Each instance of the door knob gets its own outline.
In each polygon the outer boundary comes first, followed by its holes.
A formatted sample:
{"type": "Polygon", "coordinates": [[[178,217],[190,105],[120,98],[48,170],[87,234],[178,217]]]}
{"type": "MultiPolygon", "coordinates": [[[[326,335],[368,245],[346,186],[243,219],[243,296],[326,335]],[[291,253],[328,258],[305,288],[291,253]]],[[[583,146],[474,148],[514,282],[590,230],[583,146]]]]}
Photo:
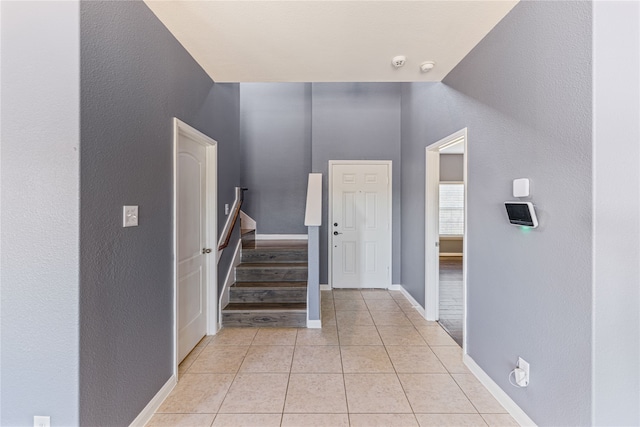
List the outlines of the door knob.
{"type": "Polygon", "coordinates": [[[208,254],[212,252],[212,249],[208,248],[203,248],[202,251],[203,254],[208,254]]]}
{"type": "Polygon", "coordinates": [[[333,235],[334,234],[335,235],[344,234],[337,231],[334,231],[333,235]]]}

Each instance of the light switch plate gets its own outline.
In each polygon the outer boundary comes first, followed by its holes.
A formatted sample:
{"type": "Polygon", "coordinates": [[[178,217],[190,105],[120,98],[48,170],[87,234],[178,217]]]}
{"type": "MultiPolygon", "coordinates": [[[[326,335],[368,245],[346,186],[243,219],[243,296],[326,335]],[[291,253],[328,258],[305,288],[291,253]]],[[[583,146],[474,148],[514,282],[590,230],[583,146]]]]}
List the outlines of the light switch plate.
{"type": "Polygon", "coordinates": [[[50,427],[50,417],[48,416],[34,416],[34,427],[50,427]]]}
{"type": "Polygon", "coordinates": [[[123,208],[123,227],[129,227],[138,226],[138,205],[124,205],[123,208]]]}

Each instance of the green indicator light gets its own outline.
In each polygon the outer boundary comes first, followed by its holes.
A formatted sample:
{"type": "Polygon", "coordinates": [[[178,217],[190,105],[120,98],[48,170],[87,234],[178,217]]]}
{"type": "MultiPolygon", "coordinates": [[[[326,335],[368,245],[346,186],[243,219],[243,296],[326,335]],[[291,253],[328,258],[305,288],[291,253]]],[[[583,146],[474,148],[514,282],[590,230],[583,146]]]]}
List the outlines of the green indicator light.
{"type": "Polygon", "coordinates": [[[532,228],[527,226],[520,226],[521,231],[525,234],[527,234],[531,232],[532,228]]]}

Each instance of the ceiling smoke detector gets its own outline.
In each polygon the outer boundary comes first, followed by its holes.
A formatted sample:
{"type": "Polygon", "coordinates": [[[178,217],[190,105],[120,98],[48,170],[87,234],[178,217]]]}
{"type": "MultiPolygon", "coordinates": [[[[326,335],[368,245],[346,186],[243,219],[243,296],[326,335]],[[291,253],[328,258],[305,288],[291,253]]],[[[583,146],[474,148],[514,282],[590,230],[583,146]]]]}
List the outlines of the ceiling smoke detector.
{"type": "Polygon", "coordinates": [[[421,71],[424,73],[426,73],[433,69],[435,65],[435,62],[431,61],[424,61],[420,66],[421,71]]]}
{"type": "Polygon", "coordinates": [[[395,68],[399,68],[405,65],[406,59],[406,57],[402,55],[398,55],[400,56],[395,56],[392,60],[392,64],[395,68]]]}

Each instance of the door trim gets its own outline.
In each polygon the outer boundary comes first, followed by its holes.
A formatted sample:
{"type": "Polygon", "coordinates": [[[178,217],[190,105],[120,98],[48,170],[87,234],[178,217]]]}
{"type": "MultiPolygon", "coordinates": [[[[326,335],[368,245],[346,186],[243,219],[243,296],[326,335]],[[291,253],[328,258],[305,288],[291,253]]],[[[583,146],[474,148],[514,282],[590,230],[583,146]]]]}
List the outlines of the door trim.
{"type": "Polygon", "coordinates": [[[437,228],[439,211],[429,216],[430,209],[432,209],[434,200],[438,198],[438,192],[429,191],[434,185],[435,179],[435,189],[440,182],[439,173],[439,149],[459,139],[464,138],[463,176],[464,192],[464,220],[463,243],[463,352],[466,348],[467,336],[467,288],[468,242],[467,223],[468,195],[467,186],[468,142],[467,129],[466,127],[438,141],[426,146],[425,153],[426,172],[425,177],[425,319],[434,321],[439,319],[439,286],[438,271],[430,273],[428,266],[434,254],[435,245],[432,243],[439,238],[439,232],[437,228]],[[434,161],[437,165],[437,174],[432,170],[430,174],[430,166],[433,167],[434,161]]]}
{"type": "Polygon", "coordinates": [[[327,233],[328,275],[327,280],[329,289],[333,289],[332,270],[333,266],[332,259],[332,236],[330,220],[331,220],[333,187],[333,173],[332,169],[334,165],[388,165],[388,181],[389,201],[388,205],[389,223],[389,256],[388,263],[389,267],[388,280],[389,288],[392,284],[393,236],[392,232],[393,228],[393,220],[392,213],[393,207],[392,160],[328,160],[328,200],[327,223],[327,233]]]}
{"type": "MultiPolygon", "coordinates": [[[[177,288],[178,260],[177,251],[178,238],[177,215],[178,188],[177,184],[178,172],[178,147],[181,134],[190,137],[200,144],[206,147],[206,221],[207,225],[206,242],[207,247],[217,248],[217,142],[203,133],[174,117],[173,122],[173,211],[172,215],[173,239],[173,347],[174,372],[175,378],[178,379],[178,311],[177,288]],[[214,188],[213,195],[210,190],[214,188]]],[[[207,296],[206,300],[207,308],[207,335],[215,334],[218,329],[217,280],[217,264],[215,256],[208,256],[205,261],[207,266],[207,296]]],[[[211,253],[216,254],[217,250],[211,253]]]]}

